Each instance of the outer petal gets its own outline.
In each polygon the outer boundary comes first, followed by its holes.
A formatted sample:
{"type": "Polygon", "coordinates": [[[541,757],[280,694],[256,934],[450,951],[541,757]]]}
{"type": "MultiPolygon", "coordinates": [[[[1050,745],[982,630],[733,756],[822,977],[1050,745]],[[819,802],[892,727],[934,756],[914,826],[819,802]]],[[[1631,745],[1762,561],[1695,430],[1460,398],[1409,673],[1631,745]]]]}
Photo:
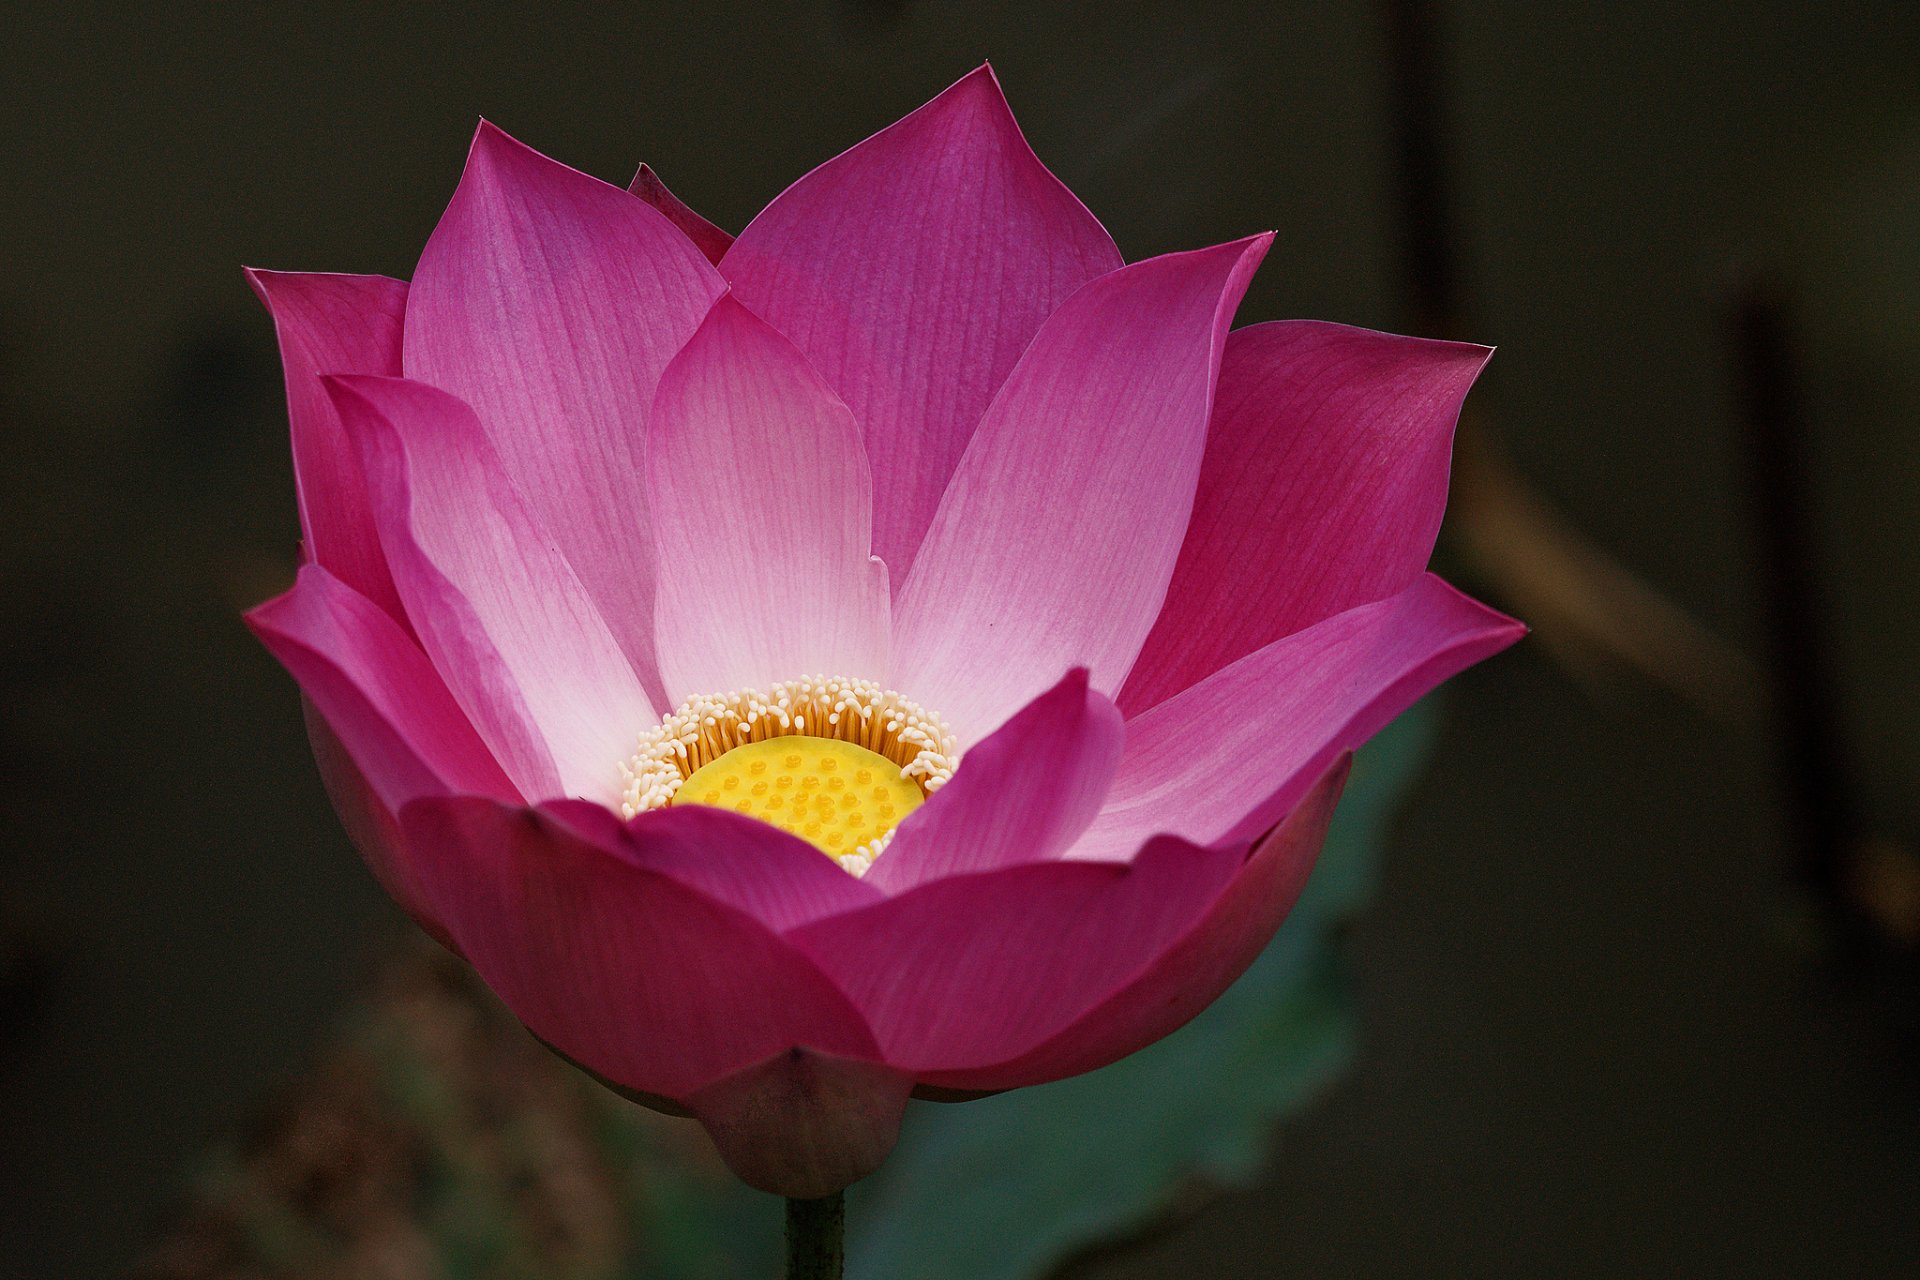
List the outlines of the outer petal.
{"type": "Polygon", "coordinates": [[[452,392],[474,408],[515,484],[583,582],[648,688],[654,689],[651,617],[653,574],[640,447],[659,374],[723,289],[719,276],[681,231],[645,202],[539,155],[483,123],[452,203],[425,248],[408,299],[404,346],[405,374],[452,392]]]}
{"type": "Polygon", "coordinates": [[[1121,266],[1120,254],[1092,214],[1032,155],[989,69],[982,66],[915,113],[801,178],[746,227],[721,264],[741,300],[794,340],[851,408],[863,429],[875,474],[875,552],[902,574],[911,563],[950,477],[991,397],[1048,315],[1085,282],[1121,266]]]}
{"type": "Polygon", "coordinates": [[[655,208],[684,233],[709,261],[717,265],[735,239],[732,235],[710,222],[676,197],[649,166],[642,163],[628,188],[629,192],[655,208]]]}
{"type": "Polygon", "coordinates": [[[247,624],[301,685],[310,736],[322,779],[349,835],[381,886],[427,930],[446,941],[414,879],[394,815],[402,804],[421,795],[471,793],[510,799],[516,794],[417,645],[387,613],[313,563],[302,568],[294,589],[248,613],[247,624]]]}
{"type": "MultiPolygon", "coordinates": [[[[488,983],[531,1030],[562,1052],[619,1085],[685,1103],[700,1091],[795,1047],[843,1058],[876,1061],[876,1047],[858,1012],[811,963],[748,915],[635,862],[626,849],[591,842],[539,812],[468,798],[418,800],[401,812],[402,822],[432,909],[488,983]]],[[[659,833],[634,840],[677,838],[659,833]]]]}
{"type": "Polygon", "coordinates": [[[572,794],[612,802],[620,792],[619,768],[639,731],[657,719],[645,693],[587,593],[504,473],[470,409],[443,391],[402,379],[358,377],[328,380],[345,423],[359,443],[388,563],[422,644],[478,731],[523,795],[539,800],[572,794]]]}
{"type": "Polygon", "coordinates": [[[1118,711],[1106,697],[1089,689],[1085,668],[1078,668],[968,752],[953,778],[903,821],[890,845],[863,882],[894,894],[938,878],[1053,857],[1070,845],[1099,812],[1120,759],[1125,730],[1118,711]]]}
{"type": "Polygon", "coordinates": [[[458,955],[458,945],[431,913],[413,875],[397,815],[380,797],[311,700],[302,696],[302,710],[321,782],[349,839],[383,890],[430,936],[458,955]]]}
{"type": "Polygon", "coordinates": [[[789,933],[788,939],[814,959],[863,1012],[890,1063],[919,1077],[963,1072],[1020,1058],[1106,999],[1193,927],[1231,882],[1246,858],[1246,843],[1207,848],[1171,838],[1153,841],[1129,864],[1049,860],[934,880],[872,907],[814,922],[789,933]]]}
{"type": "Polygon", "coordinates": [[[1426,566],[1444,512],[1453,431],[1462,401],[1491,352],[1485,347],[1401,337],[1321,322],[1291,321],[1252,326],[1229,335],[1192,518],[1162,614],[1119,698],[1129,715],[1145,709],[1261,646],[1351,607],[1395,594],[1415,580],[1426,566]]]}
{"type": "Polygon", "coordinates": [[[1292,808],[1334,758],[1356,747],[1432,688],[1465,668],[1507,647],[1525,633],[1521,625],[1464,596],[1430,574],[1393,598],[1355,608],[1258,650],[1128,723],[1126,750],[1106,808],[1068,856],[1122,859],[1149,837],[1164,832],[1203,842],[1258,833],[1292,808]]]}
{"type": "Polygon", "coordinates": [[[296,489],[306,560],[320,564],[405,626],[405,616],[383,557],[368,506],[358,458],[318,377],[328,373],[396,374],[400,373],[402,321],[407,293],[406,283],[380,276],[292,273],[249,269],[246,276],[273,317],[281,351],[288,401],[296,489]]]}
{"type": "Polygon", "coordinates": [[[337,735],[380,800],[393,811],[417,796],[465,793],[515,800],[518,796],[427,658],[393,618],[317,564],[302,567],[293,589],[247,613],[247,625],[299,683],[303,692],[337,735]]]}
{"type": "Polygon", "coordinates": [[[815,919],[870,905],[886,896],[868,881],[853,877],[815,847],[768,824],[726,810],[696,805],[675,806],[640,814],[627,824],[603,807],[583,801],[559,801],[541,806],[541,813],[589,842],[620,850],[635,866],[664,875],[725,905],[748,914],[778,934],[815,919]]]}
{"type": "Polygon", "coordinates": [[[1090,668],[1093,687],[1109,695],[1120,686],[1159,612],[1190,514],[1226,325],[1272,237],[1265,235],[1210,249],[1161,257],[1123,268],[1088,285],[1050,318],[996,397],[953,478],[897,603],[895,685],[946,716],[964,743],[982,736],[1076,664],[1090,668]]]}
{"type": "Polygon", "coordinates": [[[814,673],[882,679],[886,672],[890,607],[885,566],[871,557],[872,484],[854,419],[786,338],[725,296],[660,379],[647,462],[654,542],[659,551],[656,637],[662,679],[673,703],[697,693],[755,687],[814,673]]]}
{"type": "Polygon", "coordinates": [[[921,1078],[924,1084],[971,1091],[998,1090],[1046,1082],[1092,1070],[1122,1058],[1172,1033],[1217,999],[1258,957],[1296,901],[1317,858],[1348,771],[1349,757],[1343,757],[1312,789],[1296,810],[1258,844],[1244,868],[1206,913],[1132,979],[1069,1026],[1018,1059],[983,1070],[932,1073],[921,1078]]]}

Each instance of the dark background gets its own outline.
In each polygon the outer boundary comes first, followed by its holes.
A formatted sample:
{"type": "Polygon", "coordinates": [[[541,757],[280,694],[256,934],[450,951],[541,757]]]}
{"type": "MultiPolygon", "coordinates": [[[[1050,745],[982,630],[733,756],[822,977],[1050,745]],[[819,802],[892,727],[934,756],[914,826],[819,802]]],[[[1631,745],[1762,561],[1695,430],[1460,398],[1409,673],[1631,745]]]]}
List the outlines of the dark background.
{"type": "MultiPolygon", "coordinates": [[[[1307,315],[1401,330],[1427,325],[1401,261],[1405,203],[1384,6],[1376,3],[832,4],[437,7],[173,4],[14,5],[0,47],[0,626],[0,812],[0,1275],[85,1276],[125,1267],[180,1195],[189,1159],[290,1079],[393,916],[337,830],[309,763],[293,690],[236,618],[291,577],[297,535],[273,335],[239,266],[407,273],[451,191],[477,114],[562,160],[618,182],[643,158],[692,204],[733,230],[790,181],[991,58],[1036,149],[1136,257],[1279,229],[1240,321],[1307,315]]],[[[1356,1068],[1279,1136],[1268,1180],[1104,1269],[1118,1275],[1900,1275],[1920,1258],[1920,1094],[1896,965],[1842,945],[1795,877],[1794,802],[1767,717],[1720,715],[1622,669],[1561,666],[1547,633],[1458,682],[1436,761],[1395,834],[1377,901],[1354,937],[1364,1042],[1356,1068]]],[[[1795,606],[1827,639],[1843,772],[1865,826],[1911,846],[1920,834],[1920,651],[1912,596],[1920,565],[1920,15],[1909,4],[1453,2],[1436,5],[1446,199],[1460,334],[1502,347],[1476,395],[1520,472],[1570,523],[1738,648],[1764,660],[1782,566],[1757,532],[1783,516],[1756,497],[1731,300],[1755,272],[1777,285],[1805,401],[1805,463],[1789,467],[1816,549],[1820,596],[1795,606]]],[[[1456,576],[1509,608],[1499,575],[1452,550],[1456,576]]]]}

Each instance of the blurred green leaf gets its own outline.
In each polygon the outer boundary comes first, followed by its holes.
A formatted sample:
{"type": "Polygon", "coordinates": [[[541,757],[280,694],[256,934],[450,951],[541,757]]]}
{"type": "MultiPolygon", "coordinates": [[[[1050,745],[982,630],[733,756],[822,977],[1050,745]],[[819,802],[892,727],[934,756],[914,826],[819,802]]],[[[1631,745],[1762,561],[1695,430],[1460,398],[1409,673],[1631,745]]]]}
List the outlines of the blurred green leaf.
{"type": "Polygon", "coordinates": [[[1231,990],[1188,1026],[1147,1050],[1090,1075],[959,1105],[914,1104],[900,1147],[879,1175],[853,1190],[850,1273],[864,1280],[1012,1280],[1040,1275],[1077,1250],[1139,1230],[1194,1185],[1240,1184],[1258,1174],[1277,1122],[1306,1103],[1348,1061],[1353,1024],[1339,958],[1336,929],[1371,891],[1376,854],[1387,823],[1430,748],[1434,710],[1423,706],[1402,717],[1361,753],[1318,866],[1300,902],[1270,946],[1231,990]]]}

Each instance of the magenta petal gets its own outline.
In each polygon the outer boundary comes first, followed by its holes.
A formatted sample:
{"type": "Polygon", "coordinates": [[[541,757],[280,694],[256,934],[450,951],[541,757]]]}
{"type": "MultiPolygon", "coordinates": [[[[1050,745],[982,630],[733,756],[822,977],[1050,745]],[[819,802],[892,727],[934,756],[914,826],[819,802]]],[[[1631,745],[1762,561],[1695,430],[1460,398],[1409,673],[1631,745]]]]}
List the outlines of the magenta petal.
{"type": "Polygon", "coordinates": [[[1086,286],[1049,319],[995,398],[956,472],[896,604],[894,686],[946,717],[965,746],[993,728],[1075,665],[1089,667],[1093,687],[1111,696],[1125,678],[1160,609],[1190,515],[1222,347],[1232,312],[1272,238],[1264,235],[1224,246],[1156,258],[1120,269],[1086,286]]]}
{"type": "Polygon", "coordinates": [[[338,817],[352,844],[383,890],[431,937],[458,955],[458,945],[431,913],[424,894],[415,880],[396,812],[379,795],[310,699],[302,697],[302,709],[317,770],[338,817]]]}
{"type": "Polygon", "coordinates": [[[631,754],[637,736],[658,719],[639,681],[578,578],[508,479],[470,408],[443,391],[405,379],[354,377],[327,380],[348,430],[357,439],[387,560],[421,643],[481,736],[524,797],[538,800],[570,795],[614,803],[622,791],[621,764],[631,754]]]}
{"type": "Polygon", "coordinates": [[[1246,844],[1208,848],[1166,838],[1152,842],[1129,864],[1050,860],[930,881],[872,907],[814,922],[788,933],[787,939],[815,960],[865,1015],[889,1062],[916,1075],[969,1070],[1018,1059],[1107,998],[1195,924],[1245,863],[1246,844]]]}
{"type": "Polygon", "coordinates": [[[582,801],[561,801],[542,805],[539,812],[591,842],[620,850],[635,866],[665,875],[725,905],[747,913],[778,934],[815,919],[873,904],[885,896],[877,887],[851,875],[814,846],[764,822],[726,810],[699,805],[681,805],[640,813],[628,824],[603,807],[582,801]]]}
{"type": "Polygon", "coordinates": [[[789,341],[732,299],[724,296],[663,375],[654,410],[647,462],[654,541],[659,554],[656,638],[661,677],[672,704],[696,694],[753,688],[815,674],[881,680],[886,675],[890,606],[885,567],[871,557],[871,484],[859,434],[851,416],[789,341]]]}
{"type": "Polygon", "coordinates": [[[350,838],[382,887],[425,929],[446,940],[414,879],[394,815],[405,802],[423,795],[472,793],[513,800],[515,792],[420,649],[387,613],[315,564],[302,567],[294,589],[249,611],[247,624],[301,686],[311,742],[321,777],[350,838]]]}
{"type": "Polygon", "coordinates": [[[676,197],[650,167],[642,163],[628,188],[629,192],[655,208],[684,233],[709,261],[717,265],[735,239],[732,235],[710,222],[676,197]]]}
{"type": "Polygon", "coordinates": [[[901,121],[809,173],[782,194],[743,231],[721,264],[744,304],[793,339],[852,410],[864,433],[875,481],[875,552],[902,576],[912,562],[946,485],[992,396],[1047,316],[1081,285],[1122,265],[1119,253],[1091,213],[1032,155],[989,69],[983,66],[901,121]]]}
{"type": "Polygon", "coordinates": [[[1099,812],[1121,756],[1125,730],[1118,711],[1106,697],[1088,688],[1087,672],[1079,667],[968,751],[954,777],[901,823],[891,844],[866,875],[864,883],[897,894],[932,879],[1053,857],[1072,843],[1099,812]]]}
{"type": "Polygon", "coordinates": [[[303,566],[293,589],[252,609],[246,623],[289,672],[343,745],[381,801],[393,812],[416,796],[465,793],[517,800],[516,793],[421,649],[386,612],[317,565],[303,566]]]}
{"type": "Polygon", "coordinates": [[[723,289],[719,275],[681,231],[642,200],[546,158],[483,123],[454,198],[423,252],[408,299],[404,345],[405,375],[450,391],[474,408],[512,480],[585,585],[649,691],[657,691],[652,646],[653,566],[641,449],[658,376],[723,289]]]}
{"type": "Polygon", "coordinates": [[[808,961],[753,918],[667,876],[637,866],[622,848],[603,845],[538,812],[471,798],[417,800],[400,813],[431,908],[487,983],[537,1036],[616,1085],[686,1103],[700,1091],[793,1048],[870,1061],[879,1058],[870,1033],[848,1000],[808,961]]]}
{"type": "Polygon", "coordinates": [[[1491,352],[1482,347],[1401,337],[1321,322],[1293,321],[1256,325],[1228,337],[1193,515],[1162,613],[1118,700],[1128,715],[1146,709],[1263,645],[1351,607],[1392,596],[1424,571],[1444,512],[1453,432],[1463,398],[1491,352]]]}
{"type": "Polygon", "coordinates": [[[923,1073],[921,1083],[967,1091],[999,1090],[1041,1083],[1093,1070],[1141,1049],[1178,1029],[1219,997],[1260,954],[1296,901],[1317,858],[1348,771],[1349,756],[1341,758],[1292,813],[1260,843],[1230,886],[1190,928],[1121,988],[1064,1029],[1016,1060],[981,1070],[923,1073]]]}
{"type": "Polygon", "coordinates": [[[249,270],[246,276],[273,317],[280,347],[288,402],[297,499],[306,559],[323,567],[406,626],[405,616],[382,554],[368,506],[358,457],[318,376],[330,373],[399,374],[407,284],[387,277],[249,270]]]}
{"type": "Polygon", "coordinates": [[[695,1094],[689,1102],[731,1170],[747,1184],[767,1193],[808,1200],[837,1192],[876,1170],[895,1146],[905,1105],[913,1087],[912,1077],[873,1062],[835,1057],[795,1048],[695,1094]]]}
{"type": "Polygon", "coordinates": [[[1106,808],[1070,852],[1069,857],[1124,858],[1153,834],[1170,833],[1201,842],[1256,834],[1289,812],[1337,755],[1354,749],[1437,684],[1510,645],[1525,632],[1521,625],[1455,591],[1437,577],[1426,575],[1391,599],[1357,607],[1262,648],[1128,722],[1126,750],[1106,808]]]}

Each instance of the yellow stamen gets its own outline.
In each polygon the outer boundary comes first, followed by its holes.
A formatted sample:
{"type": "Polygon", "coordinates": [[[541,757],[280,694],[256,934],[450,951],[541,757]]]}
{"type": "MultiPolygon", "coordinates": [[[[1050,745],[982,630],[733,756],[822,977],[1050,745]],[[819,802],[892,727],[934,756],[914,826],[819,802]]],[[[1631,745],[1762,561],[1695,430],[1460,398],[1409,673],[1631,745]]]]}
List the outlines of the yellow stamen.
{"type": "Polygon", "coordinates": [[[641,738],[637,754],[622,766],[626,783],[622,808],[627,817],[675,803],[706,803],[749,814],[809,840],[855,875],[862,874],[883,851],[899,821],[950,777],[959,760],[954,737],[941,718],[870,681],[812,676],[762,689],[692,697],[641,738]],[[839,819],[831,826],[822,815],[830,809],[839,819]]]}
{"type": "Polygon", "coordinates": [[[884,847],[894,826],[925,799],[918,783],[901,775],[898,765],[863,747],[835,739],[790,736],[750,743],[732,750],[688,776],[668,804],[701,804],[735,811],[767,822],[808,841],[838,861],[863,859],[868,866],[884,847]],[[782,794],[797,789],[800,794],[790,803],[782,794]]]}

